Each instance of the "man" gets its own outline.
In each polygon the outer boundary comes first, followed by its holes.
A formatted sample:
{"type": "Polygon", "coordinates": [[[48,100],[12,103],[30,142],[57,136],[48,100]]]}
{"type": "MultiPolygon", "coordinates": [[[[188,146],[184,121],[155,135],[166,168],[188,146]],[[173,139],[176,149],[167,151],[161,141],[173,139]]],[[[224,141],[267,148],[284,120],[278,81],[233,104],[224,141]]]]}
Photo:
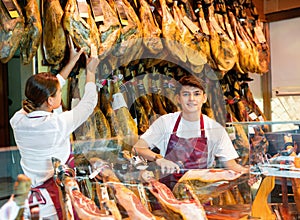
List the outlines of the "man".
{"type": "Polygon", "coordinates": [[[172,189],[180,176],[179,173],[181,169],[191,169],[208,168],[213,167],[216,156],[221,161],[224,167],[237,172],[247,173],[249,170],[236,163],[235,159],[239,158],[226,131],[221,125],[201,112],[202,105],[207,101],[207,97],[205,91],[204,83],[193,75],[189,75],[182,77],[179,81],[179,86],[176,91],[176,98],[181,107],[181,111],[164,115],[157,119],[150,127],[140,138],[137,143],[133,146],[133,150],[139,155],[150,161],[155,161],[157,165],[161,167],[161,171],[163,178],[160,180],[172,189]],[[152,150],[155,146],[160,150],[160,154],[156,154],[152,150]]]}

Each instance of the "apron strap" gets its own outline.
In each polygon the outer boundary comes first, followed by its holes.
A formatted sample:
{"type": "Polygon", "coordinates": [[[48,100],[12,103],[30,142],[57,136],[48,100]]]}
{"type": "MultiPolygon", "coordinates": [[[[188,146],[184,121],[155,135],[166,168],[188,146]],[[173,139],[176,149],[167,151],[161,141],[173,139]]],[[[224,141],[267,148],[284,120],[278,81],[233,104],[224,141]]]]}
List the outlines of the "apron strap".
{"type": "Polygon", "coordinates": [[[201,112],[200,119],[200,124],[201,138],[205,138],[205,133],[204,124],[203,115],[201,112]]]}
{"type": "Polygon", "coordinates": [[[176,133],[179,125],[179,123],[181,119],[181,114],[180,114],[177,119],[175,125],[173,129],[173,133],[176,133]]]}

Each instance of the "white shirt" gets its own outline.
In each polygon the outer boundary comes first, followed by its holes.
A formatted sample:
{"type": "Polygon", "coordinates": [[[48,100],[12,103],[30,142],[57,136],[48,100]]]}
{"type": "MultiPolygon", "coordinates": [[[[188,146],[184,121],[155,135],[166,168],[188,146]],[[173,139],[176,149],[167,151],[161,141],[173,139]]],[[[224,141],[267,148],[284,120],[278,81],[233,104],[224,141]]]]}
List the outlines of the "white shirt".
{"type": "MultiPolygon", "coordinates": [[[[226,161],[238,158],[238,155],[234,148],[230,139],[224,127],[223,127],[217,122],[205,115],[203,115],[205,134],[207,138],[208,152],[208,158],[207,167],[212,167],[216,157],[218,157],[220,161],[226,161]]],[[[181,112],[176,112],[160,116],[140,138],[141,138],[147,142],[151,149],[155,147],[155,146],[160,149],[160,155],[165,156],[167,148],[168,143],[178,117],[181,112]]],[[[184,138],[201,137],[200,124],[200,120],[193,122],[188,121],[181,117],[181,119],[176,133],[178,137],[184,138]]]]}
{"type": "Polygon", "coordinates": [[[85,93],[81,100],[75,108],[70,111],[66,111],[59,114],[43,111],[35,111],[28,114],[22,109],[15,113],[10,122],[14,132],[15,140],[20,152],[21,158],[20,162],[25,175],[31,178],[33,188],[34,187],[40,185],[46,180],[53,176],[54,171],[52,165],[51,158],[55,157],[61,160],[62,164],[66,162],[70,154],[70,134],[86,120],[93,111],[97,103],[97,95],[95,83],[90,82],[85,85],[85,93]]]}

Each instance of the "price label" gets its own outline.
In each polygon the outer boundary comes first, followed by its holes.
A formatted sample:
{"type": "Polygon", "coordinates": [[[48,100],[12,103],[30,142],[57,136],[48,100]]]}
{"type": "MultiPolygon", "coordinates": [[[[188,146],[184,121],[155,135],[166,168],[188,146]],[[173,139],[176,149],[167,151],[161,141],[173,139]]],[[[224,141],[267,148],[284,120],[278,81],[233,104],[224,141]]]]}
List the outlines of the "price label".
{"type": "Polygon", "coordinates": [[[254,27],[254,32],[257,38],[260,43],[265,43],[266,41],[264,34],[261,27],[254,27]]]}
{"type": "Polygon", "coordinates": [[[257,119],[257,115],[253,112],[249,114],[249,116],[253,121],[257,119]]]}
{"type": "Polygon", "coordinates": [[[118,1],[116,1],[117,10],[120,21],[123,26],[127,26],[128,24],[128,20],[126,12],[124,8],[124,6],[122,2],[118,1]]]}
{"type": "Polygon", "coordinates": [[[226,126],[226,130],[229,136],[232,141],[236,139],[236,136],[235,127],[231,126],[227,127],[226,126]]]}
{"type": "Polygon", "coordinates": [[[235,39],[234,34],[232,30],[231,25],[227,22],[225,22],[226,28],[227,31],[229,36],[231,39],[232,40],[234,41],[235,39]]]}
{"type": "Polygon", "coordinates": [[[202,30],[204,34],[209,35],[210,35],[210,33],[205,19],[201,17],[200,16],[199,21],[200,25],[202,30]]]}
{"type": "Polygon", "coordinates": [[[18,18],[20,16],[17,10],[17,8],[15,4],[12,0],[2,0],[3,3],[11,18],[18,18]]]}
{"type": "Polygon", "coordinates": [[[127,105],[124,98],[122,93],[117,93],[113,95],[113,99],[112,106],[113,110],[117,110],[123,107],[126,107],[127,109],[127,105]]]}
{"type": "Polygon", "coordinates": [[[89,14],[88,16],[88,6],[86,0],[77,0],[77,3],[80,17],[83,18],[88,18],[89,14]]]}
{"type": "Polygon", "coordinates": [[[223,32],[219,25],[218,24],[215,18],[216,17],[211,16],[209,19],[211,25],[217,33],[222,34],[223,32]]]}
{"type": "Polygon", "coordinates": [[[186,16],[184,16],[182,20],[183,22],[194,35],[196,33],[200,30],[199,27],[195,24],[186,16]]]}
{"type": "Polygon", "coordinates": [[[104,18],[102,8],[99,0],[91,0],[91,6],[95,21],[96,22],[104,22],[104,18]]]}
{"type": "Polygon", "coordinates": [[[264,119],[262,115],[261,115],[258,117],[259,121],[264,121],[264,119]]]}

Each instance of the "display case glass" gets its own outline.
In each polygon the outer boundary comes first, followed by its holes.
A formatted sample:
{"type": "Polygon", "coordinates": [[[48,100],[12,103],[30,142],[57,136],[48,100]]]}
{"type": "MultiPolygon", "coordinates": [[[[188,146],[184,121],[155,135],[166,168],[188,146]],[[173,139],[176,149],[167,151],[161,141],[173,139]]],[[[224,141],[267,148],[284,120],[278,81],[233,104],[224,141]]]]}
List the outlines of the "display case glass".
{"type": "MultiPolygon", "coordinates": [[[[88,138],[72,142],[72,152],[74,156],[74,168],[62,163],[54,158],[53,165],[56,183],[61,186],[68,183],[67,178],[75,181],[79,188],[73,187],[71,191],[66,191],[66,194],[77,191],[81,198],[85,198],[94,203],[102,215],[110,216],[114,215],[122,219],[134,219],[134,216],[143,215],[150,215],[163,217],[167,219],[191,219],[190,209],[199,210],[195,216],[202,215],[210,219],[245,219],[249,218],[276,219],[285,219],[290,218],[297,219],[300,215],[300,181],[300,168],[298,160],[300,140],[300,121],[291,121],[287,122],[264,122],[232,123],[226,124],[226,130],[239,156],[237,162],[243,166],[250,168],[250,174],[240,174],[222,167],[222,162],[217,159],[211,166],[206,169],[189,170],[182,167],[180,175],[176,184],[172,190],[158,181],[164,176],[155,162],[148,161],[136,154],[132,149],[131,136],[105,139],[94,139],[88,138]],[[249,184],[252,179],[255,183],[249,184]]],[[[2,148],[1,154],[2,172],[0,188],[1,192],[1,206],[7,201],[14,192],[13,186],[18,174],[23,173],[20,164],[20,156],[17,147],[2,148]]],[[[75,201],[74,195],[67,198],[75,201]]],[[[61,187],[62,191],[69,187],[61,187]]]]}

